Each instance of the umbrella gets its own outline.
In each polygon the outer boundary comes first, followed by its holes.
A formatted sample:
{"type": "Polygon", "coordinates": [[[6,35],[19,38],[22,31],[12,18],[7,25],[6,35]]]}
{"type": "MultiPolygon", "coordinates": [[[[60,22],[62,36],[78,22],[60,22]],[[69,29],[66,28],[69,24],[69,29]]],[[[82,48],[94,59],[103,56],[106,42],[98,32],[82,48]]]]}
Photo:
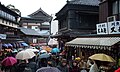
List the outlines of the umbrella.
{"type": "Polygon", "coordinates": [[[15,49],[11,52],[13,53],[17,53],[18,52],[17,49],[15,49]]]}
{"type": "Polygon", "coordinates": [[[58,45],[58,41],[54,39],[50,39],[48,43],[48,45],[58,45]]]}
{"type": "Polygon", "coordinates": [[[5,66],[13,66],[16,62],[17,64],[17,60],[13,57],[8,57],[4,59],[3,60],[1,64],[5,66]]]}
{"type": "Polygon", "coordinates": [[[46,58],[50,57],[50,55],[45,53],[43,54],[42,54],[38,57],[41,59],[42,58],[46,58]]]}
{"type": "Polygon", "coordinates": [[[34,52],[25,50],[18,52],[16,56],[16,59],[25,60],[26,59],[30,59],[34,57],[35,56],[34,52]]]}
{"type": "Polygon", "coordinates": [[[42,49],[48,51],[46,52],[51,52],[52,48],[51,48],[48,46],[42,46],[42,49]]]}
{"type": "Polygon", "coordinates": [[[37,49],[26,49],[26,50],[30,51],[28,50],[35,52],[39,52],[39,50],[37,49]]]}
{"type": "Polygon", "coordinates": [[[47,51],[45,50],[41,50],[40,53],[47,53],[47,51]]]}
{"type": "Polygon", "coordinates": [[[58,68],[52,67],[43,67],[39,69],[35,72],[61,72],[58,68]]]}
{"type": "Polygon", "coordinates": [[[51,53],[57,53],[61,51],[57,48],[53,48],[51,51],[51,53]]]}
{"type": "Polygon", "coordinates": [[[105,61],[110,62],[116,62],[111,56],[104,54],[95,54],[89,57],[89,58],[93,60],[105,61]]]}

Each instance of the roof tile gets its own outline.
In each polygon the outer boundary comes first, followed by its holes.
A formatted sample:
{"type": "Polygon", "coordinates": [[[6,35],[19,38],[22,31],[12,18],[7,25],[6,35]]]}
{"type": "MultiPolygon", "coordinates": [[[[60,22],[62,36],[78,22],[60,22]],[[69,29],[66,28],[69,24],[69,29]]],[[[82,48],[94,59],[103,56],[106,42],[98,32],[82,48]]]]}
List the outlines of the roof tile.
{"type": "Polygon", "coordinates": [[[77,0],[69,2],[72,4],[76,4],[87,5],[95,6],[99,6],[99,2],[100,4],[99,0],[77,0]]]}

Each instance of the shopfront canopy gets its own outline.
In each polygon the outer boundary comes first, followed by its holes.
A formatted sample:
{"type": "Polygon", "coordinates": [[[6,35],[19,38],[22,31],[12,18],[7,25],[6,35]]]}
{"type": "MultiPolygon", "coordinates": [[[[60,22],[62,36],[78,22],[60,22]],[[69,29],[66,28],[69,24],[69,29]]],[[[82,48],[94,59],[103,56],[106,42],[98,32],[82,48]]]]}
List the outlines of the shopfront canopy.
{"type": "Polygon", "coordinates": [[[66,43],[66,46],[72,46],[76,47],[74,46],[79,47],[81,47],[84,48],[82,47],[87,48],[102,48],[100,49],[105,48],[111,48],[111,46],[112,46],[120,41],[120,37],[97,37],[95,38],[77,38],[71,41],[66,43]]]}

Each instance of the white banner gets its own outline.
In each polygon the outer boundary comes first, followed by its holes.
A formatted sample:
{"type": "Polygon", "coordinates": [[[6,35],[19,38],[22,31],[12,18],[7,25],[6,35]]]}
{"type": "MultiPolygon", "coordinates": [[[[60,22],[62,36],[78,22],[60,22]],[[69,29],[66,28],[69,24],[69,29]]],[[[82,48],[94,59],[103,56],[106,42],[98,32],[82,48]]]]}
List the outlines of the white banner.
{"type": "Polygon", "coordinates": [[[108,34],[108,30],[107,23],[100,23],[102,24],[98,24],[96,25],[97,29],[97,34],[108,34]]]}
{"type": "Polygon", "coordinates": [[[109,34],[120,34],[120,21],[117,21],[113,22],[108,22],[108,26],[109,34]]]}

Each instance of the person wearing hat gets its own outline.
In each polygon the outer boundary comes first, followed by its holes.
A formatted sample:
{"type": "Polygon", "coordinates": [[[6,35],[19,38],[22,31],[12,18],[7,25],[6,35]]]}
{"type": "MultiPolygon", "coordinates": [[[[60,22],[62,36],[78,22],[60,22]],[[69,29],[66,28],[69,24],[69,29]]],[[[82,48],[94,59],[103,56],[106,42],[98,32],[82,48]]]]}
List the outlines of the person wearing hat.
{"type": "Polygon", "coordinates": [[[67,66],[67,60],[65,59],[63,59],[59,65],[56,67],[62,72],[69,72],[69,68],[67,66]]]}

